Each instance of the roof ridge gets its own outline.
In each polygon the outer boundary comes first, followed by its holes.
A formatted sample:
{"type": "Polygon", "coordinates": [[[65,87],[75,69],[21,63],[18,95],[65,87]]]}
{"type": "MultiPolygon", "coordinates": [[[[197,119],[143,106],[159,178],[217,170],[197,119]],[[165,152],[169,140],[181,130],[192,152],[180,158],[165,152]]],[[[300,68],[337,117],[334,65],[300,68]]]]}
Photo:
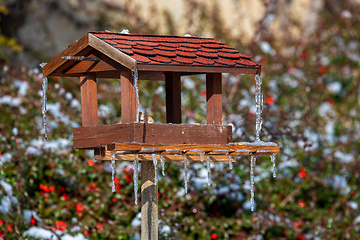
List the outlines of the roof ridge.
{"type": "Polygon", "coordinates": [[[174,35],[156,34],[148,34],[130,33],[111,32],[105,31],[89,31],[89,33],[94,34],[111,34],[123,36],[134,36],[157,37],[161,37],[178,38],[191,39],[191,38],[195,39],[199,39],[206,40],[204,39],[210,40],[214,40],[221,43],[220,41],[215,39],[215,38],[202,37],[192,36],[182,36],[174,35]]]}

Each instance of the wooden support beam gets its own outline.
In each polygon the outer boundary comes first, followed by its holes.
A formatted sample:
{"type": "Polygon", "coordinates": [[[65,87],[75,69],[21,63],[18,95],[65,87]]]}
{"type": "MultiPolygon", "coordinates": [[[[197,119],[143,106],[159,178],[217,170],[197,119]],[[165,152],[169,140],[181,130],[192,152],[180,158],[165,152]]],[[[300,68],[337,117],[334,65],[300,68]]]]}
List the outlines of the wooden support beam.
{"type": "Polygon", "coordinates": [[[176,123],[180,124],[182,122],[181,115],[181,80],[180,73],[170,72],[166,72],[165,75],[166,97],[166,119],[167,123],[176,123]]]}
{"type": "Polygon", "coordinates": [[[222,124],[222,74],[220,73],[210,73],[206,74],[206,89],[207,109],[207,124],[222,124]]]}
{"type": "Polygon", "coordinates": [[[131,70],[121,71],[121,113],[122,123],[132,123],[136,122],[136,113],[137,109],[136,96],[135,92],[133,79],[131,70]]]}
{"type": "Polygon", "coordinates": [[[141,240],[158,240],[158,185],[154,185],[155,179],[155,172],[154,165],[152,161],[142,161],[141,164],[141,240]]]}
{"type": "Polygon", "coordinates": [[[89,73],[85,76],[80,77],[81,93],[82,125],[83,127],[92,126],[98,125],[98,112],[97,91],[96,74],[94,73],[89,73]]]}

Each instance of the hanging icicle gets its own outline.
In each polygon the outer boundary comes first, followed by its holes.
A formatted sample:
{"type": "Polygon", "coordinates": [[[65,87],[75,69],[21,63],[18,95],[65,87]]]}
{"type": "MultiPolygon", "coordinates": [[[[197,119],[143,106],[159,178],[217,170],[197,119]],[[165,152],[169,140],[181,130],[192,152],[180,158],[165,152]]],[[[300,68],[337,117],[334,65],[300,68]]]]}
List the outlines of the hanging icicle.
{"type": "Polygon", "coordinates": [[[263,103],[262,84],[262,77],[258,75],[256,75],[255,78],[255,92],[256,110],[256,137],[255,141],[257,142],[260,141],[260,134],[262,126],[262,115],[263,103]]]}
{"type": "Polygon", "coordinates": [[[232,160],[232,156],[230,155],[228,155],[229,159],[229,167],[231,171],[233,169],[232,160]]]}
{"type": "Polygon", "coordinates": [[[185,178],[184,176],[185,188],[185,193],[189,192],[188,191],[188,163],[187,158],[185,154],[183,154],[184,164],[185,178]]]}
{"type": "Polygon", "coordinates": [[[115,192],[115,182],[114,178],[115,174],[115,155],[116,151],[112,151],[111,156],[111,160],[112,176],[112,192],[115,192]]]}
{"type": "Polygon", "coordinates": [[[154,166],[155,178],[154,183],[156,186],[158,182],[157,169],[157,161],[156,154],[152,154],[152,157],[154,166]]]}
{"type": "Polygon", "coordinates": [[[210,163],[210,159],[208,154],[206,154],[207,167],[208,175],[208,186],[212,185],[211,184],[211,176],[210,163]]]}
{"type": "MultiPolygon", "coordinates": [[[[45,77],[43,77],[42,84],[43,97],[42,102],[42,110],[43,122],[44,136],[46,143],[48,140],[47,123],[46,113],[47,111],[47,95],[48,83],[48,79],[45,77]]],[[[47,63],[42,63],[39,65],[43,68],[46,64],[47,63]]]]}
{"type": "Polygon", "coordinates": [[[251,197],[250,201],[251,207],[251,211],[254,211],[254,204],[255,206],[254,201],[254,169],[256,162],[256,157],[253,155],[251,155],[250,172],[250,191],[251,197]]]}
{"type": "Polygon", "coordinates": [[[204,157],[205,153],[203,151],[200,155],[200,159],[202,163],[204,161],[204,157]]]}
{"type": "Polygon", "coordinates": [[[164,164],[164,156],[162,155],[160,155],[160,158],[162,170],[162,175],[165,176],[164,167],[165,169],[164,164]]]}
{"type": "Polygon", "coordinates": [[[133,79],[135,92],[136,96],[137,107],[136,118],[136,122],[139,122],[140,118],[139,120],[140,108],[139,96],[138,83],[138,73],[137,69],[133,70],[132,71],[133,79]]]}
{"type": "Polygon", "coordinates": [[[274,151],[271,156],[270,154],[271,161],[272,163],[273,177],[274,178],[276,178],[276,164],[275,160],[276,158],[276,154],[274,151]]]}
{"type": "Polygon", "coordinates": [[[135,205],[139,204],[138,203],[137,195],[138,191],[138,154],[133,155],[135,156],[133,166],[133,172],[134,170],[133,175],[134,187],[135,201],[135,205]]]}

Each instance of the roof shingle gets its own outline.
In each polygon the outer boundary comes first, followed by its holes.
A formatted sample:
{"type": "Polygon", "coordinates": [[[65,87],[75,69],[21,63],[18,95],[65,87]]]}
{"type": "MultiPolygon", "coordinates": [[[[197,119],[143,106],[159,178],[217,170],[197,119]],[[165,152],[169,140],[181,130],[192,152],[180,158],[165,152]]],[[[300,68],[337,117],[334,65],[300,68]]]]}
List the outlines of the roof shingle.
{"type": "Polygon", "coordinates": [[[240,53],[235,49],[228,46],[214,39],[209,38],[187,37],[160,35],[120,34],[122,33],[96,32],[89,32],[99,39],[124,53],[134,59],[140,64],[167,65],[186,65],[218,67],[237,68],[251,68],[258,69],[259,67],[257,63],[252,60],[249,56],[240,53]]]}

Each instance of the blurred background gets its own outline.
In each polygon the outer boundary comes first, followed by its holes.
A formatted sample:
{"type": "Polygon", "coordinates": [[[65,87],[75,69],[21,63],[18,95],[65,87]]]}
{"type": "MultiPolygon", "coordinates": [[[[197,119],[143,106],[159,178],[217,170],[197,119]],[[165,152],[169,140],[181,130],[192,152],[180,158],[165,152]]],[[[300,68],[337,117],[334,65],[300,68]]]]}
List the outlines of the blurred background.
{"type": "MultiPolygon", "coordinates": [[[[360,0],[354,0],[156,0],[0,0],[0,239],[140,239],[140,205],[134,205],[133,169],[131,162],[118,162],[115,181],[117,192],[111,192],[111,168],[108,162],[94,160],[92,152],[72,150],[72,128],[81,125],[81,116],[79,79],[49,77],[47,123],[50,141],[45,145],[42,124],[42,75],[41,62],[48,62],[89,31],[106,30],[117,32],[127,29],[132,33],[151,34],[193,35],[214,38],[250,56],[262,65],[264,101],[262,140],[277,142],[282,150],[277,156],[277,179],[272,177],[270,157],[259,157],[255,171],[255,212],[250,212],[250,157],[239,157],[232,170],[224,163],[211,164],[212,184],[208,188],[206,163],[191,163],[189,193],[184,193],[184,172],[182,164],[165,162],[165,177],[159,174],[159,239],[360,239],[360,178],[359,174],[360,124],[360,86],[359,81],[360,59],[360,0]]],[[[224,124],[232,123],[234,141],[255,141],[255,105],[253,76],[223,74],[223,104],[224,124]]],[[[182,77],[182,110],[184,123],[205,123],[205,76],[182,77]]],[[[99,79],[98,95],[100,124],[112,124],[120,122],[120,85],[117,79],[99,79]]],[[[165,106],[164,83],[159,81],[139,81],[141,108],[158,122],[165,122],[164,109],[158,106],[165,106]]]]}

